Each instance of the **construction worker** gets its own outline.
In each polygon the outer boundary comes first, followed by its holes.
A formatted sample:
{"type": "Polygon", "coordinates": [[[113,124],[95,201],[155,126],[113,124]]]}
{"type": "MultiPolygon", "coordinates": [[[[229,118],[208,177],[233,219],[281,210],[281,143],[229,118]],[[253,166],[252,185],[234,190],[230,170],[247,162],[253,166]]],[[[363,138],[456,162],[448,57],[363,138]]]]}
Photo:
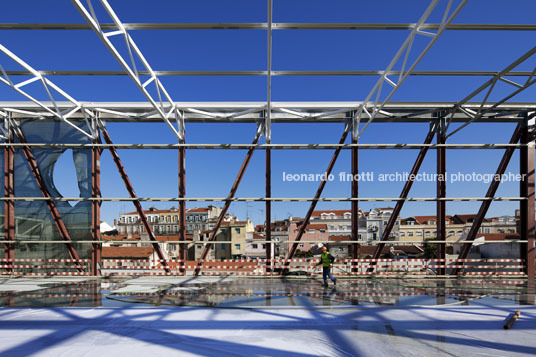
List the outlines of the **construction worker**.
{"type": "Polygon", "coordinates": [[[333,276],[330,271],[331,264],[334,262],[335,258],[328,252],[326,245],[321,247],[322,252],[321,254],[319,263],[315,266],[322,265],[323,269],[323,276],[324,286],[328,286],[327,279],[328,276],[333,282],[336,286],[336,280],[333,276]]]}

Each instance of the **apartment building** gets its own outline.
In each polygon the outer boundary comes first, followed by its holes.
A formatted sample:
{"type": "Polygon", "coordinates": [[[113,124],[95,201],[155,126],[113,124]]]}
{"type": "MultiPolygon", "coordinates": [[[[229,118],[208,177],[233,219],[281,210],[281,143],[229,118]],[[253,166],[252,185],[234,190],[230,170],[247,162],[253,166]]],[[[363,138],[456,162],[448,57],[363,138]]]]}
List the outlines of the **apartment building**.
{"type": "MultiPolygon", "coordinates": [[[[158,209],[153,207],[143,211],[154,233],[158,235],[178,234],[179,230],[179,213],[177,207],[172,207],[169,209],[158,209]]],[[[207,229],[212,229],[215,222],[221,211],[221,208],[211,205],[207,207],[193,208],[187,209],[185,213],[186,227],[186,234],[193,234],[195,231],[200,232],[207,229]]],[[[146,235],[145,229],[137,212],[136,211],[127,213],[120,213],[117,229],[119,234],[134,235],[146,235]]]]}
{"type": "MultiPolygon", "coordinates": [[[[393,212],[393,208],[387,207],[385,208],[376,208],[368,212],[358,211],[358,240],[367,241],[373,241],[381,239],[386,226],[393,212]]],[[[320,211],[314,211],[311,217],[311,223],[321,223],[326,224],[329,235],[339,235],[344,236],[352,234],[352,214],[351,210],[324,210],[320,211]]],[[[398,234],[398,228],[401,220],[397,220],[391,234],[392,239],[396,239],[398,234]]]]}
{"type": "MultiPolygon", "coordinates": [[[[234,219],[232,220],[223,222],[217,232],[215,238],[215,242],[227,242],[225,243],[217,243],[213,244],[208,256],[208,259],[233,259],[240,258],[246,255],[246,246],[248,233],[254,233],[254,227],[252,221],[248,219],[245,221],[239,221],[234,219]]],[[[207,229],[208,230],[202,231],[198,238],[194,238],[191,246],[193,249],[189,251],[189,257],[197,260],[200,256],[205,244],[201,242],[207,242],[210,238],[212,231],[213,230],[207,229]]]]}

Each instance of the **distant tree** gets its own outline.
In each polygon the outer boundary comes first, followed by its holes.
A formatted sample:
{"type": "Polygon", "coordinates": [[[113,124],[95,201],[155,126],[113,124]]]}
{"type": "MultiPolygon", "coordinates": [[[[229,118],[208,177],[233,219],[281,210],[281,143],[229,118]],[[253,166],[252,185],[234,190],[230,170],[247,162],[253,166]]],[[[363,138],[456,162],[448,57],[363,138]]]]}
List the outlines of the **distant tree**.
{"type": "Polygon", "coordinates": [[[423,254],[423,258],[428,259],[432,259],[436,257],[437,247],[437,246],[438,245],[427,242],[426,241],[423,245],[423,250],[424,250],[423,254]]]}
{"type": "Polygon", "coordinates": [[[303,251],[298,249],[295,254],[295,257],[298,258],[312,258],[314,255],[312,251],[303,251]]]}

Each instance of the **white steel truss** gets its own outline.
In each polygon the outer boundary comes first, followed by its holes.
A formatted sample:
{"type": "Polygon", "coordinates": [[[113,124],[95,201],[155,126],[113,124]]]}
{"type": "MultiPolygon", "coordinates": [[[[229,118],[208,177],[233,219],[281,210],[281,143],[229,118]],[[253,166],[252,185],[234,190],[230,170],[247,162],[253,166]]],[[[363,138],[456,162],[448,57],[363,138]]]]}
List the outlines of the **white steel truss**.
{"type": "MultiPolygon", "coordinates": [[[[436,32],[426,31],[423,29],[426,21],[439,2],[439,0],[432,0],[430,4],[425,11],[391,61],[361,105],[353,109],[358,112],[354,116],[352,132],[352,136],[354,140],[358,139],[371,122],[375,119],[378,114],[387,114],[383,109],[385,105],[408,77],[413,70],[458,14],[467,2],[467,0],[462,0],[456,8],[450,13],[452,8],[453,0],[449,0],[443,13],[442,20],[436,32]],[[420,35],[431,38],[426,46],[406,71],[406,67],[409,56],[416,35],[420,35]],[[401,69],[398,73],[398,79],[392,79],[388,77],[393,75],[392,70],[402,57],[401,69]],[[388,95],[382,101],[381,96],[384,83],[389,84],[392,88],[388,95]],[[368,118],[367,122],[363,128],[359,130],[360,117],[363,111],[368,118]]],[[[330,113],[321,115],[329,115],[330,113]]]]}
{"type": "Polygon", "coordinates": [[[536,82],[534,78],[536,74],[536,65],[531,72],[526,72],[526,81],[522,84],[518,83],[512,79],[508,79],[509,73],[518,66],[532,58],[536,53],[536,46],[535,46],[517,59],[477,89],[456,104],[450,112],[448,119],[447,130],[455,113],[461,111],[466,114],[469,120],[459,127],[449,133],[446,137],[448,138],[464,128],[471,123],[483,117],[487,114],[494,111],[500,105],[531,86],[536,82]],[[513,91],[492,105],[487,105],[488,99],[492,93],[498,81],[502,81],[515,87],[513,91]],[[466,106],[469,101],[487,88],[487,92],[476,111],[466,106]]]}
{"type": "Polygon", "coordinates": [[[156,74],[110,5],[106,0],[100,0],[103,7],[115,24],[116,29],[105,33],[99,22],[92,5],[91,0],[87,1],[89,10],[78,0],[70,0],[79,11],[87,22],[140,90],[143,94],[150,102],[155,112],[171,129],[177,137],[180,142],[185,141],[183,117],[179,110],[175,107],[169,94],[156,74]],[[116,47],[110,40],[111,36],[121,35],[124,37],[130,59],[130,66],[116,47]],[[136,59],[140,61],[149,75],[149,79],[143,81],[136,66],[136,59]],[[150,84],[154,84],[157,95],[156,100],[147,89],[150,84]],[[178,130],[173,126],[170,120],[173,114],[177,122],[178,130]]]}
{"type": "MultiPolygon", "coordinates": [[[[0,70],[2,74],[0,81],[36,104],[46,111],[41,113],[38,116],[49,117],[54,117],[66,123],[85,135],[92,139],[96,137],[95,130],[89,133],[69,121],[69,118],[73,116],[77,113],[81,113],[89,129],[94,127],[88,122],[88,117],[92,117],[92,113],[85,109],[82,104],[73,98],[51,81],[1,44],[0,45],[0,51],[26,70],[31,74],[31,78],[17,83],[11,80],[10,76],[5,71],[4,67],[0,62],[0,70]],[[32,96],[21,88],[34,82],[40,82],[50,101],[47,105],[32,96]],[[56,92],[69,102],[69,105],[61,110],[57,102],[54,98],[52,90],[56,92]]],[[[0,112],[0,116],[7,117],[0,112]]]]}

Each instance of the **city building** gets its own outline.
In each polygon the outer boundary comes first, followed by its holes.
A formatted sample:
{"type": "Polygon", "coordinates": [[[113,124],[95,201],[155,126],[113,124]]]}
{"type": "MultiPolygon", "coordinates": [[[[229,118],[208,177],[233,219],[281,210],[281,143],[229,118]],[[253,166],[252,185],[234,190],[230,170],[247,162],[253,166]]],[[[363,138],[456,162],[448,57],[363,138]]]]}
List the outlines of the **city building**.
{"type": "MultiPolygon", "coordinates": [[[[154,234],[161,235],[167,235],[179,232],[179,213],[177,207],[172,207],[169,209],[158,209],[152,207],[144,211],[145,216],[150,224],[154,234]]],[[[207,207],[193,208],[187,209],[185,213],[186,229],[186,234],[193,234],[195,231],[200,232],[207,229],[212,229],[217,218],[221,212],[221,208],[210,205],[207,207]]],[[[146,234],[145,230],[137,211],[126,213],[120,213],[117,228],[119,234],[133,235],[140,234],[146,234]]]]}

